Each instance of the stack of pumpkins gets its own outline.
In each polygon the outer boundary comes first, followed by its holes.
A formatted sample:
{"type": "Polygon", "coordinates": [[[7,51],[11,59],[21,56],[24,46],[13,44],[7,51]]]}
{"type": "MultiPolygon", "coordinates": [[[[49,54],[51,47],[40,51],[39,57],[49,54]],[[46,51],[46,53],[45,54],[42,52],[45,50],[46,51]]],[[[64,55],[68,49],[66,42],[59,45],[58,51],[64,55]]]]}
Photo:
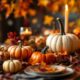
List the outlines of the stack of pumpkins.
{"type": "Polygon", "coordinates": [[[76,36],[73,34],[69,33],[65,33],[64,31],[64,27],[61,20],[58,18],[57,19],[57,20],[59,24],[60,29],[60,33],[56,33],[49,35],[46,41],[46,45],[47,47],[43,49],[45,50],[42,50],[42,52],[37,51],[33,53],[29,61],[29,63],[32,65],[36,65],[34,64],[40,63],[40,64],[44,62],[47,64],[55,63],[57,58],[58,58],[58,56],[68,55],[68,53],[76,51],[78,49],[80,49],[80,41],[77,36],[76,36]],[[47,52],[47,48],[48,48],[53,52],[47,52]]]}
{"type": "Polygon", "coordinates": [[[32,53],[32,48],[29,46],[22,46],[21,42],[19,45],[14,45],[6,47],[7,46],[5,46],[0,48],[0,61],[3,60],[3,65],[2,63],[3,67],[2,65],[4,72],[6,72],[9,73],[7,72],[11,73],[15,73],[21,70],[22,68],[22,62],[24,59],[28,59],[27,60],[31,57],[32,53]],[[6,51],[5,49],[6,48],[6,51]]]}
{"type": "MultiPolygon", "coordinates": [[[[37,64],[39,65],[43,63],[50,64],[52,64],[56,62],[56,60],[57,56],[62,55],[69,55],[64,53],[66,52],[69,53],[69,52],[73,52],[80,48],[80,41],[77,36],[73,35],[75,34],[66,33],[64,32],[64,28],[62,23],[60,19],[58,17],[57,20],[59,24],[60,29],[60,33],[55,33],[48,36],[46,42],[46,47],[41,50],[43,51],[34,51],[34,53],[32,47],[28,46],[23,46],[21,43],[21,41],[18,46],[16,45],[14,45],[7,47],[6,51],[3,47],[3,51],[1,47],[0,54],[0,58],[4,59],[3,66],[3,70],[6,72],[14,73],[18,71],[22,68],[22,63],[19,61],[24,61],[22,60],[27,59],[28,63],[32,65],[36,65],[37,64]],[[52,52],[48,51],[49,48],[52,52]]],[[[41,44],[37,44],[39,43],[39,40],[36,40],[37,45],[39,46],[41,44]]],[[[42,39],[43,41],[43,44],[44,42],[43,38],[39,38],[41,39],[40,40],[42,39]]]]}

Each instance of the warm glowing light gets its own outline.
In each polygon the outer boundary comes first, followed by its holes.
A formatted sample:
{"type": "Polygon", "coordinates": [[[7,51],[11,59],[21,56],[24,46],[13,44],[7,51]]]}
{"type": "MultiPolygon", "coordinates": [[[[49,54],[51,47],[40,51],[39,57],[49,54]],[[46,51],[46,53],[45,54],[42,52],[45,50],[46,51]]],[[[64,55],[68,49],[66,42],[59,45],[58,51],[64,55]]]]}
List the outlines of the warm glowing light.
{"type": "Polygon", "coordinates": [[[47,4],[48,6],[49,0],[38,0],[38,5],[41,6],[45,6],[46,8],[47,4]]]}
{"type": "Polygon", "coordinates": [[[36,10],[32,9],[29,9],[28,12],[30,16],[35,16],[36,14],[36,10]]]}
{"type": "Polygon", "coordinates": [[[22,35],[31,35],[32,33],[32,31],[27,28],[26,29],[25,31],[20,34],[22,35]]]}
{"type": "Polygon", "coordinates": [[[65,8],[65,31],[67,34],[68,30],[68,22],[69,16],[68,5],[66,3],[65,8]]]}
{"type": "Polygon", "coordinates": [[[32,18],[32,23],[35,24],[39,21],[37,20],[39,19],[35,18],[33,20],[32,18]]]}
{"type": "Polygon", "coordinates": [[[53,16],[45,15],[44,18],[44,24],[47,25],[51,25],[51,23],[53,20],[54,19],[53,16]]]}
{"type": "Polygon", "coordinates": [[[66,3],[65,8],[65,10],[68,11],[68,5],[66,3]]]}
{"type": "Polygon", "coordinates": [[[44,33],[45,37],[46,36],[50,34],[50,30],[45,30],[44,33]]]}

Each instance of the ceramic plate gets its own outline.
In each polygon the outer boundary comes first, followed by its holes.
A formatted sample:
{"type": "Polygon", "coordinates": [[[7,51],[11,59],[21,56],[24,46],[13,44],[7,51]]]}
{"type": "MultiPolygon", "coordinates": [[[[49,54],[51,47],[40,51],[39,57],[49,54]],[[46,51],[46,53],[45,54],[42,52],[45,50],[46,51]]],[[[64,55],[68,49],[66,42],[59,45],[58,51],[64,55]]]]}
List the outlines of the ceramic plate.
{"type": "Polygon", "coordinates": [[[25,73],[33,76],[48,77],[61,77],[70,75],[74,73],[74,70],[71,68],[66,67],[57,65],[51,65],[52,67],[56,67],[58,70],[54,72],[49,73],[43,72],[36,72],[31,69],[34,67],[29,67],[24,70],[25,73]]]}
{"type": "MultiPolygon", "coordinates": [[[[49,65],[51,69],[55,69],[55,71],[48,72],[46,71],[41,70],[43,71],[36,71],[34,70],[38,68],[38,70],[40,66],[30,66],[25,69],[25,71],[26,71],[38,74],[44,74],[42,75],[47,74],[55,74],[63,72],[65,69],[65,67],[63,66],[51,65],[49,65]]],[[[44,67],[44,69],[45,69],[45,68],[44,67]]]]}

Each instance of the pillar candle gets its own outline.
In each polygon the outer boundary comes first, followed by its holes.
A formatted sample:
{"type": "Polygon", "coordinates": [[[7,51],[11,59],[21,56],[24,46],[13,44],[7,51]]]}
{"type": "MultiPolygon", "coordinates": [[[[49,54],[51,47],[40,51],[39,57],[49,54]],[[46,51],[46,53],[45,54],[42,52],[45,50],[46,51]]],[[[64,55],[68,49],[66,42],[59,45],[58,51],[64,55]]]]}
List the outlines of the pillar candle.
{"type": "Polygon", "coordinates": [[[68,6],[66,3],[65,8],[65,32],[68,33],[68,22],[69,16],[68,13],[69,15],[68,6]]]}

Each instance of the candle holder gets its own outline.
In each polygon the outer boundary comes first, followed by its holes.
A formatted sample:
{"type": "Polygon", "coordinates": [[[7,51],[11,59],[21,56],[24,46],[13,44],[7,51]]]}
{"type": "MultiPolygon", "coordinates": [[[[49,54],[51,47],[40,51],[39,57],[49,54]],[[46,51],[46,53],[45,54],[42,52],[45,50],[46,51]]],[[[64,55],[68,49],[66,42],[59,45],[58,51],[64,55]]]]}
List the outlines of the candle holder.
{"type": "Polygon", "coordinates": [[[23,40],[27,39],[27,41],[32,34],[32,31],[30,27],[29,28],[23,27],[22,26],[20,32],[21,30],[20,35],[21,40],[23,40]]]}

